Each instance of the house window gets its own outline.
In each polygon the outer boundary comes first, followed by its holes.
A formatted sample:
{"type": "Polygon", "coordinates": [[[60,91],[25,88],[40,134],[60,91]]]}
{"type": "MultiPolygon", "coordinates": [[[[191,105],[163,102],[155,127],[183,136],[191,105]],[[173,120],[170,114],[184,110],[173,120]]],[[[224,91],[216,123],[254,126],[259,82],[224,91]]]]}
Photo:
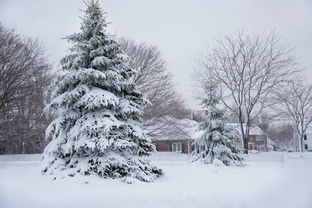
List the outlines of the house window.
{"type": "Polygon", "coordinates": [[[305,144],[305,150],[308,150],[308,144],[305,144]]]}
{"type": "Polygon", "coordinates": [[[173,143],[172,146],[172,152],[177,152],[181,153],[182,151],[182,143],[173,143]]]}
{"type": "Polygon", "coordinates": [[[307,135],[304,135],[304,140],[307,140],[307,135]]]}

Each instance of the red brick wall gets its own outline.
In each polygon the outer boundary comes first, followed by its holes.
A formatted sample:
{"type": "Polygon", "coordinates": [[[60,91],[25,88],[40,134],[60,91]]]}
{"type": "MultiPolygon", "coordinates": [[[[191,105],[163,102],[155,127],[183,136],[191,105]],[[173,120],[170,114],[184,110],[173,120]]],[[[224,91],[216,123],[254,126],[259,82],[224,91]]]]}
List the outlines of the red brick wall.
{"type": "Polygon", "coordinates": [[[254,135],[249,135],[249,136],[248,140],[253,142],[256,141],[256,136],[254,135]]]}
{"type": "MultiPolygon", "coordinates": [[[[154,143],[158,152],[171,152],[172,144],[175,143],[180,143],[183,145],[182,152],[187,154],[191,153],[192,149],[192,144],[193,140],[189,139],[182,139],[180,140],[153,140],[152,143],[154,143]]],[[[254,145],[254,147],[253,149],[257,150],[261,150],[265,143],[264,141],[257,141],[255,135],[250,135],[248,141],[254,145]]],[[[239,139],[239,144],[237,145],[241,145],[241,141],[239,139]]],[[[251,150],[250,147],[252,146],[248,145],[249,150],[251,150]]]]}
{"type": "MultiPolygon", "coordinates": [[[[264,141],[257,141],[256,136],[257,135],[249,135],[248,142],[248,149],[250,150],[254,149],[252,150],[263,150],[265,143],[264,141]],[[253,148],[250,147],[254,146],[253,147],[253,148]]],[[[241,139],[236,139],[234,140],[238,146],[242,146],[242,142],[241,139]]]]}
{"type": "MultiPolygon", "coordinates": [[[[254,147],[253,149],[256,150],[261,150],[265,144],[265,142],[263,141],[257,141],[256,139],[256,135],[249,135],[249,139],[248,140],[249,144],[252,143],[254,147]]],[[[251,145],[248,145],[249,149],[250,151],[251,149],[251,145]]]]}
{"type": "Polygon", "coordinates": [[[175,143],[181,143],[182,145],[182,153],[188,154],[191,153],[192,141],[194,141],[190,139],[186,139],[184,140],[155,140],[151,142],[154,144],[155,144],[156,148],[157,151],[162,152],[171,152],[172,144],[175,143]]]}

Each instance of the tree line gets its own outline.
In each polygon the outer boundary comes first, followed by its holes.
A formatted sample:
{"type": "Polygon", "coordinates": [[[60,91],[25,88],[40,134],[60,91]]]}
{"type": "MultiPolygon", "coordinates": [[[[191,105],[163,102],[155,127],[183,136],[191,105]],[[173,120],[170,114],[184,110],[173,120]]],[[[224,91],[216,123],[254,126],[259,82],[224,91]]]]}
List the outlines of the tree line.
{"type": "Polygon", "coordinates": [[[52,77],[50,73],[51,67],[47,60],[45,52],[43,48],[38,41],[22,37],[11,30],[6,28],[0,24],[0,154],[11,153],[40,153],[45,145],[44,134],[45,129],[50,120],[48,115],[44,115],[42,111],[47,102],[47,86],[50,82],[52,77]]]}

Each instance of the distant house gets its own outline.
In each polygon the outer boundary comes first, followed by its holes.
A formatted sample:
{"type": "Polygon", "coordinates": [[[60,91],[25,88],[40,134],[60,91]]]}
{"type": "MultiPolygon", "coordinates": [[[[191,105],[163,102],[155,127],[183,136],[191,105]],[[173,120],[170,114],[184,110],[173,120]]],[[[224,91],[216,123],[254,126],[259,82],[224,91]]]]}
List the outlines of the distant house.
{"type": "Polygon", "coordinates": [[[195,140],[191,139],[177,139],[169,140],[171,139],[161,140],[154,139],[153,138],[152,143],[154,143],[158,152],[172,152],[183,153],[188,154],[192,152],[192,142],[195,140]]]}
{"type": "MultiPolygon", "coordinates": [[[[248,146],[248,150],[252,150],[265,151],[268,144],[268,140],[265,134],[261,129],[260,127],[256,126],[251,126],[249,131],[248,146]]],[[[240,135],[240,127],[238,123],[229,123],[231,124],[227,124],[237,131],[237,134],[240,135]]],[[[242,146],[242,142],[240,138],[238,141],[237,139],[237,143],[242,146]]],[[[274,150],[275,150],[275,147],[274,146],[270,147],[274,150]]],[[[272,140],[271,145],[273,145],[273,141],[272,140]]]]}
{"type": "Polygon", "coordinates": [[[312,151],[312,127],[309,127],[307,130],[305,136],[304,134],[303,143],[303,150],[306,151],[312,151]]]}
{"type": "MultiPolygon", "coordinates": [[[[162,135],[160,131],[154,134],[156,135],[151,137],[152,143],[156,146],[156,150],[159,152],[172,152],[183,153],[188,154],[192,152],[192,146],[194,139],[198,134],[199,132],[197,130],[198,124],[196,121],[188,119],[184,119],[178,120],[175,119],[171,126],[169,126],[170,130],[163,134],[162,135]]],[[[163,119],[171,119],[173,118],[167,117],[163,119]]]]}
{"type": "MultiPolygon", "coordinates": [[[[198,130],[198,122],[188,119],[183,119],[181,120],[175,120],[170,128],[172,128],[170,132],[162,135],[160,131],[154,134],[158,136],[151,136],[152,143],[156,145],[156,150],[159,152],[175,152],[188,154],[192,152],[192,148],[194,140],[202,134],[198,130]]],[[[270,150],[275,150],[275,143],[267,138],[259,126],[252,126],[250,129],[250,133],[248,141],[248,149],[251,150],[265,151],[269,147],[270,150]]],[[[233,128],[233,129],[237,131],[236,134],[239,135],[240,134],[239,125],[240,124],[234,123],[227,124],[233,128]]],[[[234,139],[234,140],[238,145],[242,146],[242,142],[240,138],[234,139]]],[[[163,119],[171,119],[173,118],[167,117],[163,119]]],[[[311,140],[312,138],[312,130],[311,132],[311,140]]]]}

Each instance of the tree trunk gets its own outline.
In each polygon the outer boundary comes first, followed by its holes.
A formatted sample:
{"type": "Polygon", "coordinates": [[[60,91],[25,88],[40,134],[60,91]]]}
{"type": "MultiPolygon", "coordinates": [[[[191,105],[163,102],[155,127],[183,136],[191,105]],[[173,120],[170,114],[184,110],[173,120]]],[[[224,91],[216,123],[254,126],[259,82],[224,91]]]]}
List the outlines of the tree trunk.
{"type": "Polygon", "coordinates": [[[243,123],[240,123],[241,134],[242,142],[243,152],[244,154],[248,154],[248,138],[246,138],[246,135],[244,130],[243,123]]]}
{"type": "MultiPolygon", "coordinates": [[[[268,135],[269,134],[265,133],[265,139],[264,140],[265,144],[264,149],[265,147],[264,151],[267,152],[268,152],[268,135]]],[[[273,150],[274,152],[274,148],[273,146],[273,150]]]]}
{"type": "Polygon", "coordinates": [[[302,135],[304,134],[300,135],[299,140],[299,150],[302,154],[303,150],[303,139],[304,135],[302,135]]]}
{"type": "Polygon", "coordinates": [[[248,138],[244,138],[243,140],[244,142],[243,147],[244,145],[244,154],[248,154],[248,138]]]}
{"type": "Polygon", "coordinates": [[[246,128],[244,134],[244,153],[247,154],[248,154],[248,150],[249,134],[250,127],[249,124],[250,126],[249,122],[249,118],[248,118],[246,123],[246,127],[244,128],[246,128]]]}

